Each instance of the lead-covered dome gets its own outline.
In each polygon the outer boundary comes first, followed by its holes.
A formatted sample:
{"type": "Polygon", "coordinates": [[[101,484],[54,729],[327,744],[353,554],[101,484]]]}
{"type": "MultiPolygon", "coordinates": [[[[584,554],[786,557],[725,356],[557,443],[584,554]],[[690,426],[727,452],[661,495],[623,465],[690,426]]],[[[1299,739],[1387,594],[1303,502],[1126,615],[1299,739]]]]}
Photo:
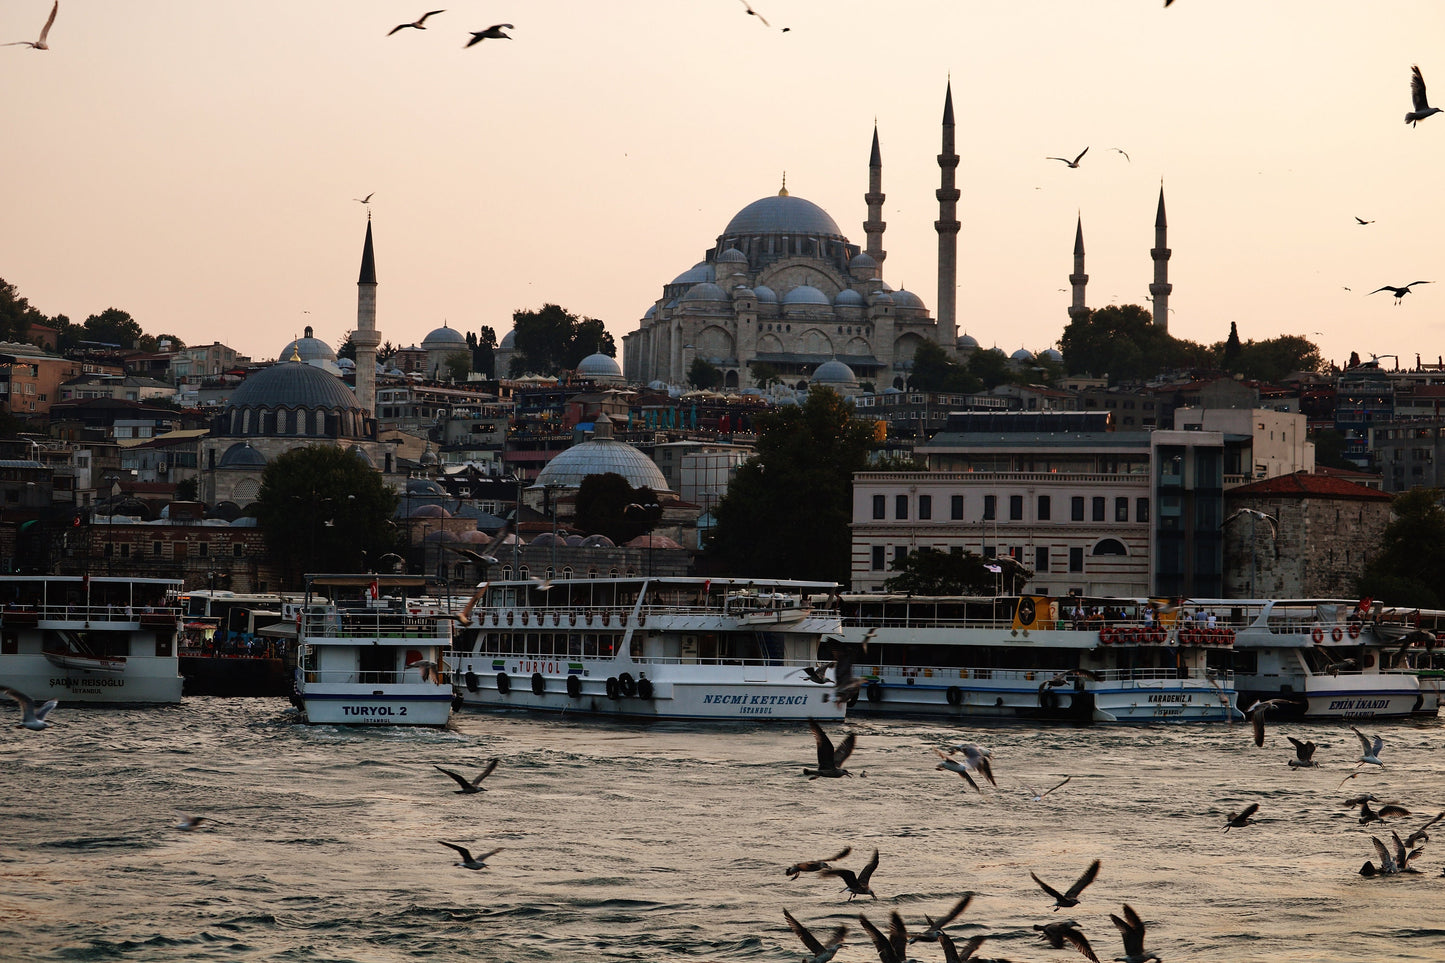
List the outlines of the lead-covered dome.
{"type": "Polygon", "coordinates": [[[219,420],[217,433],[232,436],[346,438],[365,437],[367,413],[362,409],[353,391],[339,379],[320,368],[304,362],[285,362],[270,366],[249,376],[235,391],[219,420]]]}
{"type": "Polygon", "coordinates": [[[829,305],[830,301],[825,293],[815,287],[808,285],[799,285],[787,291],[782,300],[783,305],[807,304],[812,305],[829,305]]]}
{"type": "Polygon", "coordinates": [[[287,361],[298,360],[307,362],[318,361],[336,361],[336,354],[326,342],[313,336],[313,327],[305,326],[303,337],[287,343],[278,356],[278,361],[287,361]]]}
{"type": "Polygon", "coordinates": [[[592,440],[575,445],[553,457],[537,476],[532,488],[564,487],[578,489],[585,477],[610,473],[620,475],[634,488],[645,487],[655,492],[671,492],[660,468],[647,456],[633,446],[612,438],[610,418],[601,414],[595,422],[592,440]]]}
{"type": "Polygon", "coordinates": [[[818,234],[842,237],[842,233],[834,220],[822,208],[800,197],[784,194],[761,198],[746,206],[733,217],[723,233],[729,235],[774,234],[818,234]]]}
{"type": "Polygon", "coordinates": [[[812,383],[818,385],[849,387],[857,387],[857,379],[855,373],[846,363],[833,359],[822,364],[813,372],[812,383]]]}
{"type": "Polygon", "coordinates": [[[621,370],[616,360],[608,355],[600,353],[596,353],[586,357],[579,362],[576,371],[577,377],[595,379],[621,379],[621,370]]]}
{"type": "Polygon", "coordinates": [[[250,406],[300,408],[358,408],[359,404],[352,390],[337,378],[314,366],[300,362],[283,362],[264,369],[248,377],[233,393],[230,403],[231,407],[243,407],[250,406]]]}
{"type": "Polygon", "coordinates": [[[431,331],[424,339],[421,345],[422,349],[429,349],[465,347],[466,343],[465,336],[454,329],[450,329],[446,323],[442,327],[431,331]]]}

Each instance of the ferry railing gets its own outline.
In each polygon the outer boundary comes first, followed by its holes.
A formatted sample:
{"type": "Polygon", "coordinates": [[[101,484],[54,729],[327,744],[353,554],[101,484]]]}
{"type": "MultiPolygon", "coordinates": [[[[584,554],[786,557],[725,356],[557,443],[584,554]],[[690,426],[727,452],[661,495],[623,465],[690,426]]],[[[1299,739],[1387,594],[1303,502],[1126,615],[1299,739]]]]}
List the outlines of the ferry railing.
{"type": "Polygon", "coordinates": [[[183,611],[178,607],[130,606],[114,604],[100,605],[66,605],[54,604],[39,606],[20,605],[4,607],[0,612],[0,620],[8,618],[13,620],[78,621],[141,622],[161,624],[180,620],[183,611]]]}
{"type": "Polygon", "coordinates": [[[384,638],[431,640],[438,644],[450,645],[453,620],[431,616],[411,616],[390,612],[355,612],[333,611],[322,613],[308,613],[302,619],[300,633],[303,640],[329,639],[384,638]]]}
{"type": "MultiPolygon", "coordinates": [[[[916,679],[935,684],[946,682],[980,680],[1039,685],[1072,671],[1061,667],[1026,669],[983,667],[949,667],[893,665],[855,665],[855,672],[862,678],[876,677],[886,681],[916,679]]],[[[1088,676],[1067,675],[1067,684],[1072,685],[1075,678],[1083,678],[1086,684],[1092,680],[1114,683],[1134,681],[1181,680],[1232,684],[1234,675],[1232,671],[1223,669],[1203,671],[1187,667],[1183,672],[1173,667],[1139,667],[1088,671],[1088,676]]]]}
{"type": "Polygon", "coordinates": [[[421,684],[450,685],[449,681],[443,679],[430,683],[420,677],[419,670],[373,670],[366,671],[350,670],[320,670],[308,669],[302,666],[303,678],[307,684],[347,684],[382,685],[402,683],[421,684]],[[411,678],[404,678],[405,673],[410,673],[411,678]]]}

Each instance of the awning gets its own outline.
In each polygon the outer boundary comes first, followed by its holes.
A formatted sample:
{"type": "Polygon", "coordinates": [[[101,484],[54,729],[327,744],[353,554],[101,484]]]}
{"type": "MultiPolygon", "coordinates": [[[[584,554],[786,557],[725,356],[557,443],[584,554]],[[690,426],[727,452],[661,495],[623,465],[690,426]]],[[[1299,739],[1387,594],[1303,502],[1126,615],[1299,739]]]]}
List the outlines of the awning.
{"type": "Polygon", "coordinates": [[[256,629],[256,635],[278,638],[293,639],[297,638],[297,627],[294,622],[278,622],[256,629]]]}

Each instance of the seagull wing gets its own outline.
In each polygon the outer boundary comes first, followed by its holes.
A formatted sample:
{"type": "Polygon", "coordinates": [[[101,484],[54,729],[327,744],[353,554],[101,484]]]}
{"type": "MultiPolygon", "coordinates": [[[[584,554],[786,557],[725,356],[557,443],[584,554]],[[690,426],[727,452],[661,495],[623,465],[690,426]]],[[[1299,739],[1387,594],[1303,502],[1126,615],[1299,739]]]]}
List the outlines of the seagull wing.
{"type": "Polygon", "coordinates": [[[388,32],[387,36],[390,36],[403,29],[415,27],[415,25],[411,23],[404,23],[396,26],[388,32]]]}
{"type": "Polygon", "coordinates": [[[844,738],[837,748],[833,753],[832,764],[834,768],[841,768],[852,753],[855,747],[856,741],[856,733],[849,733],[844,738]]]}
{"type": "Polygon", "coordinates": [[[1362,747],[1362,753],[1366,754],[1370,754],[1371,744],[1367,736],[1355,727],[1351,726],[1351,731],[1355,733],[1362,747]]]}
{"type": "Polygon", "coordinates": [[[452,849],[459,853],[464,861],[471,862],[473,859],[468,849],[461,846],[444,841],[438,840],[439,843],[452,849]]]}
{"type": "Polygon", "coordinates": [[[481,782],[489,776],[495,769],[498,763],[498,758],[492,758],[487,764],[482,772],[472,780],[471,785],[475,787],[479,787],[481,782]]]}
{"type": "Polygon", "coordinates": [[[1256,814],[1260,804],[1256,802],[1248,805],[1238,814],[1238,818],[1241,822],[1250,818],[1256,814]]]}
{"type": "Polygon", "coordinates": [[[820,876],[829,876],[841,879],[849,889],[853,889],[859,886],[858,876],[852,870],[841,868],[827,867],[818,871],[820,876]]]}
{"type": "Polygon", "coordinates": [[[1071,781],[1071,776],[1066,776],[1063,780],[1054,786],[1040,794],[1040,799],[1062,787],[1071,781]]]}
{"type": "Polygon", "coordinates": [[[830,769],[835,768],[833,746],[831,741],[815,721],[809,719],[808,724],[815,740],[818,765],[820,769],[830,769]]]}
{"type": "Polygon", "coordinates": [[[1406,290],[1415,285],[1421,284],[1432,283],[1431,281],[1425,280],[1416,280],[1418,281],[1413,281],[1403,287],[1406,290]]]}
{"type": "Polygon", "coordinates": [[[1429,109],[1425,82],[1418,66],[1412,66],[1412,73],[1411,88],[1413,104],[1417,112],[1429,109]]]}
{"type": "Polygon", "coordinates": [[[1039,887],[1058,902],[1062,903],[1065,899],[1064,895],[1040,879],[1035,873],[1031,872],[1030,875],[1039,887]]]}
{"type": "Polygon", "coordinates": [[[1261,708],[1251,714],[1251,718],[1254,742],[1257,747],[1263,747],[1265,739],[1265,712],[1261,708]]]}
{"type": "Polygon", "coordinates": [[[859,921],[872,940],[880,959],[881,963],[904,963],[895,954],[892,947],[887,938],[867,919],[866,915],[859,913],[859,921]]]}
{"type": "Polygon", "coordinates": [[[1044,159],[1051,159],[1060,161],[1066,164],[1072,164],[1068,158],[1060,157],[1049,156],[1044,159]]]}
{"type": "Polygon", "coordinates": [[[1308,761],[1315,750],[1315,745],[1311,742],[1303,742],[1292,736],[1286,736],[1290,743],[1295,747],[1297,758],[1302,761],[1308,761]]]}
{"type": "Polygon", "coordinates": [[[864,887],[869,886],[869,882],[873,873],[876,869],[879,863],[879,850],[875,848],[874,852],[870,860],[863,868],[861,872],[858,876],[858,882],[864,887]]]}
{"type": "Polygon", "coordinates": [[[907,956],[908,937],[906,927],[900,914],[894,909],[890,915],[888,938],[895,955],[901,961],[906,960],[907,956]]]}
{"type": "Polygon", "coordinates": [[[1415,842],[1422,838],[1428,838],[1426,835],[1426,830],[1440,820],[1445,817],[1445,812],[1442,812],[1428,821],[1408,837],[1406,843],[1407,846],[1413,846],[1415,842]]]}
{"type": "Polygon", "coordinates": [[[55,0],[48,18],[39,36],[39,43],[42,44],[46,43],[48,33],[56,18],[58,11],[58,0],[55,0]]]}
{"type": "Polygon", "coordinates": [[[1398,867],[1388,849],[1378,837],[1371,836],[1371,839],[1380,860],[1381,868],[1384,873],[1391,874],[1398,872],[1398,867]]]}
{"type": "Polygon", "coordinates": [[[430,16],[446,12],[443,10],[432,10],[434,11],[429,11],[422,15],[416,22],[417,25],[422,25],[430,16]]]}
{"type": "Polygon", "coordinates": [[[945,933],[941,931],[938,934],[938,941],[943,950],[945,963],[959,963],[967,957],[961,957],[951,938],[945,933]]]}
{"type": "Polygon", "coordinates": [[[790,928],[798,937],[813,956],[821,955],[824,951],[824,945],[819,941],[800,923],[792,916],[788,910],[784,909],[783,914],[790,928]]]}
{"type": "Polygon", "coordinates": [[[1378,758],[1383,748],[1383,741],[1382,736],[1375,736],[1371,745],[1371,754],[1378,758]]]}
{"type": "Polygon", "coordinates": [[[1378,816],[1384,818],[1395,818],[1403,816],[1407,816],[1411,814],[1409,810],[1396,804],[1388,804],[1381,807],[1377,812],[1378,816]]]}
{"type": "Polygon", "coordinates": [[[1082,158],[1088,151],[1089,147],[1085,146],[1087,147],[1077,155],[1071,163],[1072,166],[1076,166],[1082,158]]]}
{"type": "Polygon", "coordinates": [[[434,764],[434,768],[444,773],[457,782],[461,786],[463,790],[468,790],[474,787],[473,783],[460,773],[438,766],[434,764]]]}
{"type": "Polygon", "coordinates": [[[1069,943],[1081,954],[1092,963],[1099,963],[1099,960],[1088,941],[1080,930],[1070,927],[1066,927],[1059,932],[1060,938],[1069,943]]]}
{"type": "Polygon", "coordinates": [[[1096,879],[1100,869],[1101,860],[1095,859],[1081,876],[1069,889],[1065,895],[1072,900],[1096,879]]]}
{"type": "Polygon", "coordinates": [[[1367,293],[1369,294],[1378,293],[1386,291],[1398,294],[1402,289],[1387,285],[1376,289],[1373,291],[1367,293]]]}
{"type": "Polygon", "coordinates": [[[846,846],[838,853],[823,862],[832,862],[846,858],[847,856],[851,854],[851,846],[846,846]]]}
{"type": "Polygon", "coordinates": [[[970,892],[966,894],[958,900],[948,913],[932,924],[931,928],[939,930],[948,925],[968,908],[974,894],[970,892]]]}

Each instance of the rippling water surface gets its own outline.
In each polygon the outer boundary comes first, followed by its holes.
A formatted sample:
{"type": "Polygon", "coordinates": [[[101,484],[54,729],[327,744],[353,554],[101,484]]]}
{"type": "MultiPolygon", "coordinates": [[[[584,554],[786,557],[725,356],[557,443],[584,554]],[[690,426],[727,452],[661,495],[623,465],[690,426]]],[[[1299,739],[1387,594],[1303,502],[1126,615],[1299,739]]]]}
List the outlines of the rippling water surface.
{"type": "MultiPolygon", "coordinates": [[[[1096,857],[1103,870],[1068,917],[1077,920],[1105,961],[1123,952],[1108,915],[1128,901],[1148,923],[1147,946],[1167,960],[1445,960],[1445,827],[1418,862],[1422,875],[1364,880],[1356,872],[1373,851],[1368,832],[1339,801],[1366,790],[1418,813],[1395,823],[1402,836],[1445,807],[1439,722],[1364,725],[1384,736],[1386,767],[1340,785],[1359,749],[1347,726],[1279,726],[1257,750],[1246,727],[969,730],[911,722],[848,722],[859,735],[850,779],[807,781],[813,743],[805,727],[623,725],[506,715],[461,714],[451,730],[308,728],[283,701],[190,699],[178,708],[86,710],[61,706],[48,732],[0,731],[0,960],[504,961],[800,960],[803,948],[782,922],[783,907],[821,934],[842,921],[852,926],[839,963],[878,959],[855,917],[860,910],[883,928],[893,908],[918,929],[967,890],[978,895],[952,930],[955,936],[988,935],[980,955],[1021,961],[1081,959],[1035,941],[1032,925],[1059,918],[1028,872],[1064,889],[1096,857]],[[786,864],[830,855],[845,843],[855,850],[841,865],[858,869],[876,847],[882,854],[872,885],[880,899],[849,902],[835,879],[783,876],[786,864]],[[953,773],[936,771],[932,748],[962,738],[992,747],[999,786],[976,795],[953,773]],[[433,763],[473,773],[492,755],[502,760],[481,794],[463,797],[433,763]],[[1286,731],[1319,742],[1321,769],[1291,771],[1286,731]],[[499,852],[481,872],[460,870],[438,839],[499,852]],[[1259,824],[1221,833],[1226,813],[1258,800],[1259,824]],[[217,822],[189,834],[173,828],[179,813],[205,814],[217,822]],[[1068,774],[1073,781],[1039,803],[1023,787],[1047,787],[1068,774]]],[[[915,959],[942,960],[938,945],[917,944],[915,959]]]]}

